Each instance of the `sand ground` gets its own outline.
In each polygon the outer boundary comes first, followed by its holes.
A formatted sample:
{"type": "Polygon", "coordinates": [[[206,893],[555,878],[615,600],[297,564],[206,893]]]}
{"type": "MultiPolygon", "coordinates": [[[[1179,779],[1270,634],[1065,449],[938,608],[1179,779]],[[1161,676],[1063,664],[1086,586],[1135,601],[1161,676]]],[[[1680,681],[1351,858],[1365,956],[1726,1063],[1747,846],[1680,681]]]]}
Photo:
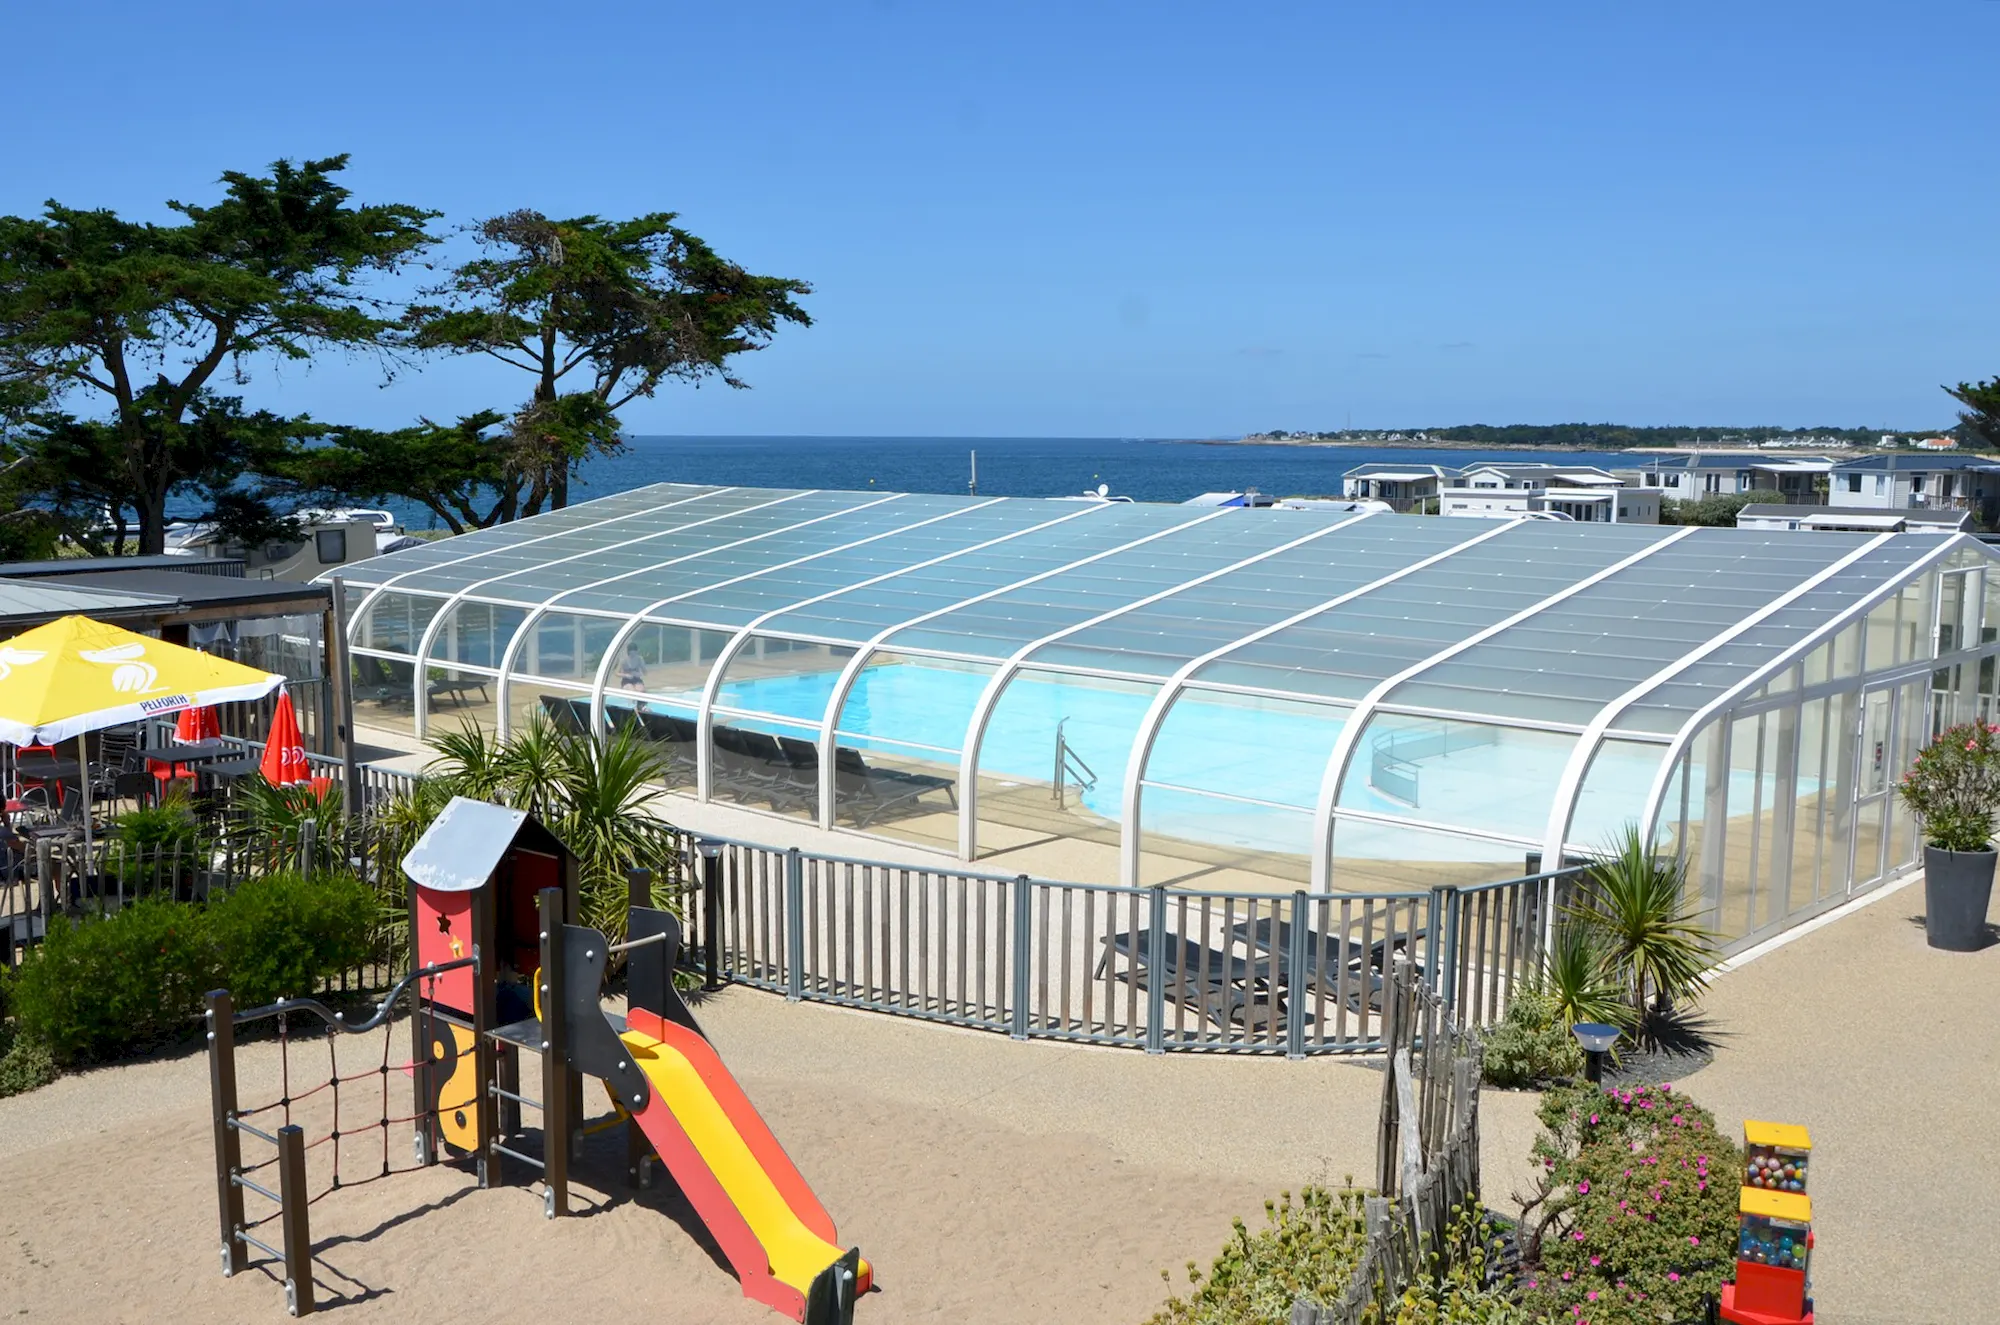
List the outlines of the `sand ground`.
{"type": "MultiPolygon", "coordinates": [[[[1162,1300],[1161,1269],[1212,1256],[1236,1215],[1256,1221],[1264,1199],[1284,1189],[1370,1173],[1380,1076],[1368,1062],[1169,1056],[1010,1040],[729,990],[700,1009],[707,1030],[841,1227],[877,1266],[881,1288],[860,1305],[865,1322],[1134,1322],[1162,1300]]],[[[1991,1293],[1991,1242],[2000,1222],[2000,1163],[1989,1140],[2000,1057],[1991,1011],[2000,997],[2000,950],[1946,955],[1923,947],[1920,887],[1901,889],[1720,977],[1706,1005],[1728,1038],[1715,1063],[1684,1082],[1732,1130],[1747,1116],[1806,1122],[1815,1132],[1816,1283],[1827,1325],[2000,1321],[1991,1293]]],[[[268,1321],[282,1317],[282,1291],[262,1268],[230,1281],[219,1275],[204,1058],[189,1054],[78,1075],[0,1106],[0,1316],[46,1321],[268,1321]]],[[[687,1210],[665,1185],[632,1195],[622,1186],[622,1143],[611,1133],[591,1141],[576,1190],[583,1216],[549,1223],[526,1185],[482,1191],[449,1166],[336,1192],[312,1207],[320,1296],[339,1320],[583,1319],[617,1308],[689,1324],[777,1319],[741,1294],[687,1210]]],[[[1488,1092],[1484,1144],[1489,1205],[1524,1183],[1535,1097],[1488,1092]]],[[[264,1043],[241,1051],[244,1103],[275,1094],[276,1049],[264,1043]]],[[[343,1168],[364,1174],[382,1162],[375,1135],[351,1131],[343,1168]]],[[[379,1115],[379,1097],[349,1086],[343,1130],[379,1115]]],[[[342,1071],[380,1061],[379,1040],[343,1047],[342,1071]]],[[[303,1073],[324,1072],[313,1050],[294,1048],[303,1073]]],[[[322,1146],[309,1165],[316,1188],[330,1168],[322,1146]]]]}

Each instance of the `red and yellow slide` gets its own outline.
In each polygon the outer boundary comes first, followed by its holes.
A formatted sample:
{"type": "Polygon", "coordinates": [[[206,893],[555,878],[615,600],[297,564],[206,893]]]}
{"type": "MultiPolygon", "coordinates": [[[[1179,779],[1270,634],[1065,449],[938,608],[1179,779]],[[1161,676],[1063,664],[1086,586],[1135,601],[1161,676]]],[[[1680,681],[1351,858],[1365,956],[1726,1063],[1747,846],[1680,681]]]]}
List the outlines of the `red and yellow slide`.
{"type": "Polygon", "coordinates": [[[727,1256],[747,1295],[804,1322],[815,1284],[824,1282],[829,1271],[853,1273],[848,1300],[870,1289],[871,1267],[839,1246],[834,1223],[714,1049],[698,1031],[635,1007],[620,1038],[652,1086],[646,1105],[633,1116],[665,1166],[727,1256]]]}

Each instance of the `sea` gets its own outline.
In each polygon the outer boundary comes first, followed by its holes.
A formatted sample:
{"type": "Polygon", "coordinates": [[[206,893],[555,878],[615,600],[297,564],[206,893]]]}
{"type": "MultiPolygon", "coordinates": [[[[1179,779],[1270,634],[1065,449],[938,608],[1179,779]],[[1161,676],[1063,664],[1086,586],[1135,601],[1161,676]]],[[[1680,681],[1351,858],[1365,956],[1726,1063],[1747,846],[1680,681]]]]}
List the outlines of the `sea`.
{"type": "MultiPolygon", "coordinates": [[[[1464,465],[1485,461],[1546,461],[1584,465],[1632,464],[1630,455],[1568,451],[1417,449],[1356,446],[1305,446],[1101,437],[1055,438],[803,436],[639,436],[630,437],[623,453],[589,461],[572,487],[573,502],[660,482],[922,493],[968,493],[976,454],[977,493],[982,496],[1056,497],[1098,492],[1149,502],[1182,502],[1206,492],[1255,490],[1280,497],[1340,495],[1342,474],[1359,465],[1374,462],[1464,465]]],[[[434,516],[412,503],[392,503],[398,517],[413,531],[434,527],[434,516]]]]}

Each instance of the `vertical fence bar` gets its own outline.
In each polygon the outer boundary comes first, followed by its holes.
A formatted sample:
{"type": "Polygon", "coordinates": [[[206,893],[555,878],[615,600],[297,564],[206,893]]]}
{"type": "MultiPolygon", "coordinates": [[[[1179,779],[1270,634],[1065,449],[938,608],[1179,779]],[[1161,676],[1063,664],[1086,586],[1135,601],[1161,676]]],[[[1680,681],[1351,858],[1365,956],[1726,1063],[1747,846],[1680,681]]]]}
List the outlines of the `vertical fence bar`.
{"type": "Polygon", "coordinates": [[[1310,904],[1306,892],[1300,889],[1293,894],[1290,928],[1287,932],[1286,957],[1287,971],[1283,982],[1287,998],[1286,1015],[1287,1057],[1296,1061],[1305,1057],[1306,989],[1315,986],[1308,973],[1308,908],[1310,904]]]}
{"type": "Polygon", "coordinates": [[[1166,888],[1160,884],[1150,888],[1149,927],[1149,950],[1151,957],[1147,964],[1147,1024],[1145,1032],[1145,1051],[1150,1054],[1164,1053],[1165,974],[1164,970],[1166,899],[1166,888]]]}
{"type": "Polygon", "coordinates": [[[802,853],[796,848],[786,851],[785,858],[783,919],[787,975],[785,995],[788,1001],[800,1001],[804,995],[804,891],[802,853]]]}
{"type": "Polygon", "coordinates": [[[721,966],[722,877],[724,851],[716,844],[703,843],[699,846],[702,862],[703,906],[703,943],[704,989],[708,991],[719,990],[723,985],[721,966]]]}
{"type": "Polygon", "coordinates": [[[247,1267],[245,1248],[236,1235],[244,1222],[243,1195],[233,1178],[241,1165],[240,1135],[232,1122],[238,1105],[234,1051],[233,1001],[228,991],[212,991],[206,995],[207,1036],[210,1062],[211,1098],[223,1273],[226,1278],[247,1267]]]}
{"type": "MultiPolygon", "coordinates": [[[[540,890],[540,932],[542,973],[543,1157],[545,1188],[545,1217],[553,1219],[568,1214],[567,1177],[571,1124],[566,1039],[563,1014],[567,999],[565,946],[563,941],[564,893],[559,887],[540,890]]],[[[482,1079],[481,1094],[491,1100],[487,1086],[482,1079]]]]}
{"type": "Polygon", "coordinates": [[[1027,1040],[1029,1031],[1029,1003],[1031,983],[1032,932],[1032,899],[1029,876],[1022,874],[1011,881],[1013,936],[1011,959],[1011,984],[1010,1035],[1014,1040],[1027,1040]]]}
{"type": "Polygon", "coordinates": [[[296,1124],[288,1124],[278,1129],[278,1155],[286,1294],[289,1313],[297,1318],[312,1314],[315,1306],[309,1222],[309,1200],[306,1188],[304,1131],[296,1124]]]}
{"type": "Polygon", "coordinates": [[[1430,928],[1435,941],[1442,944],[1441,954],[1433,957],[1432,965],[1432,987],[1444,1001],[1447,1008],[1456,1007],[1459,993],[1459,930],[1462,897],[1457,888],[1447,885],[1432,889],[1430,928]]]}

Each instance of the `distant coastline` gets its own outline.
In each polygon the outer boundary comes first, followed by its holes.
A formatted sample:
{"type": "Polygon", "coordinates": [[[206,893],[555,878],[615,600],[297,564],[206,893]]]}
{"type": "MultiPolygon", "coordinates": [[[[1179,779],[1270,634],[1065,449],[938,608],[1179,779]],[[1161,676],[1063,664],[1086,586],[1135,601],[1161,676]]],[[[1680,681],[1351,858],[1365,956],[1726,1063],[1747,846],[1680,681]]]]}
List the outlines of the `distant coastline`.
{"type": "Polygon", "coordinates": [[[1751,441],[1718,442],[1693,445],[1622,446],[1573,442],[1519,442],[1511,443],[1436,439],[1405,439],[1394,444],[1371,438],[1327,438],[1248,436],[1236,438],[1202,438],[1160,439],[1171,445],[1290,447],[1302,449],[1327,449],[1378,450],[1389,444],[1410,450],[1471,452],[1663,454],[1764,452],[1808,451],[1817,455],[1844,457],[1872,453],[1877,449],[1844,442],[1805,446],[1767,447],[1751,441]]]}

